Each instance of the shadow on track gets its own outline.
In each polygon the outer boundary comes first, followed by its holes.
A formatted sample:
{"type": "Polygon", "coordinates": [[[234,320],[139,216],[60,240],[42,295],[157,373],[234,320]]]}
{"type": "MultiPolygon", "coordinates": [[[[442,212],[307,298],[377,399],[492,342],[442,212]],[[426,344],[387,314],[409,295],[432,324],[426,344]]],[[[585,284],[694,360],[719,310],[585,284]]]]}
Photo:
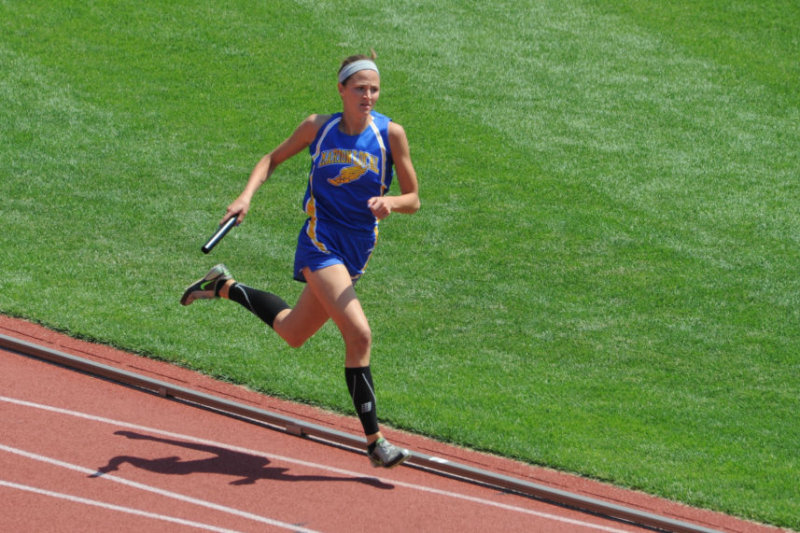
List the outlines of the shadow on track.
{"type": "Polygon", "coordinates": [[[221,447],[163,438],[129,431],[118,431],[114,434],[137,440],[144,440],[167,444],[191,450],[209,453],[213,457],[191,460],[182,460],[178,455],[154,459],[123,455],[111,458],[107,464],[89,477],[98,477],[117,470],[122,464],[127,463],[137,468],[161,474],[172,475],[188,475],[198,473],[219,474],[240,478],[230,482],[231,485],[245,485],[252,484],[259,480],[282,481],[356,482],[382,489],[394,489],[393,485],[385,483],[376,478],[366,477],[342,477],[311,475],[297,475],[287,474],[289,468],[269,467],[270,461],[265,457],[235,451],[221,447]]]}

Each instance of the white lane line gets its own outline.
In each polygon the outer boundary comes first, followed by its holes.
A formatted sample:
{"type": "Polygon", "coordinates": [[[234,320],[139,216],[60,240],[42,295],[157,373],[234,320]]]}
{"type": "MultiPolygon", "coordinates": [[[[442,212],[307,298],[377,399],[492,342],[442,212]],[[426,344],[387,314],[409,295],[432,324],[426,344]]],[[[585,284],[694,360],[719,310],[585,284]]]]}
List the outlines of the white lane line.
{"type": "MultiPolygon", "coordinates": [[[[273,459],[297,465],[309,467],[347,476],[360,478],[365,477],[364,473],[350,471],[294,458],[249,449],[237,446],[144,426],[70,410],[7,397],[0,395],[0,400],[10,403],[108,424],[157,434],[176,439],[181,439],[201,444],[219,447],[242,453],[259,456],[268,456],[273,459]]],[[[568,524],[610,533],[628,533],[623,530],[548,513],[505,504],[485,499],[430,487],[413,484],[377,476],[370,476],[378,479],[383,482],[406,488],[502,509],[521,513],[568,524]]]]}
{"type": "MultiPolygon", "coordinates": [[[[214,503],[173,492],[104,473],[99,479],[115,482],[126,486],[153,493],[170,498],[248,519],[258,522],[294,531],[317,533],[311,530],[294,525],[214,503]]],[[[70,470],[90,475],[96,474],[96,470],[69,463],[16,448],[0,444],[0,451],[3,451],[70,470]]]]}
{"type": "Polygon", "coordinates": [[[168,522],[204,530],[222,533],[238,533],[237,531],[218,527],[211,525],[164,515],[149,512],[129,507],[125,507],[57,492],[42,489],[35,487],[15,483],[3,480],[0,480],[0,486],[18,490],[30,492],[41,495],[87,505],[94,506],[110,510],[168,522]]]}

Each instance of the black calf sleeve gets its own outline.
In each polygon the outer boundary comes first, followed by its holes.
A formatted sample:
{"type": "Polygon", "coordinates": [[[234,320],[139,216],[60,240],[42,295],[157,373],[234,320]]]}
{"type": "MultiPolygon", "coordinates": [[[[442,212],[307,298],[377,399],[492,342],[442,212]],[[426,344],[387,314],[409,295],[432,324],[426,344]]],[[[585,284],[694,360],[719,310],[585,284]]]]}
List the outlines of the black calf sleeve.
{"type": "Polygon", "coordinates": [[[345,368],[345,375],[349,391],[359,418],[363,427],[365,435],[372,435],[379,432],[376,407],[376,400],[370,366],[357,368],[345,368]]]}
{"type": "Polygon", "coordinates": [[[274,294],[258,290],[239,283],[234,283],[229,289],[229,299],[240,304],[257,316],[271,327],[273,327],[274,319],[280,311],[292,308],[283,300],[274,294]]]}

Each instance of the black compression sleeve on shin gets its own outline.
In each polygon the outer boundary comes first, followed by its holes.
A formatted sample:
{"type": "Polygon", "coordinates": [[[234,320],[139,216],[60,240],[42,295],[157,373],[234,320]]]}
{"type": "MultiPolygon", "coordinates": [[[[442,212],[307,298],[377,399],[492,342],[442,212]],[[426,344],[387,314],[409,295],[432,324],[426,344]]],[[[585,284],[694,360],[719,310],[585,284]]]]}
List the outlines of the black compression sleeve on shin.
{"type": "Polygon", "coordinates": [[[271,327],[273,326],[274,320],[278,313],[285,309],[290,309],[289,305],[277,295],[249,287],[240,283],[235,283],[229,289],[229,299],[240,304],[257,316],[271,327]]]}
{"type": "Polygon", "coordinates": [[[354,405],[366,435],[372,435],[379,432],[376,407],[376,398],[374,392],[374,387],[370,367],[351,368],[345,368],[345,376],[347,381],[347,385],[354,405]]]}

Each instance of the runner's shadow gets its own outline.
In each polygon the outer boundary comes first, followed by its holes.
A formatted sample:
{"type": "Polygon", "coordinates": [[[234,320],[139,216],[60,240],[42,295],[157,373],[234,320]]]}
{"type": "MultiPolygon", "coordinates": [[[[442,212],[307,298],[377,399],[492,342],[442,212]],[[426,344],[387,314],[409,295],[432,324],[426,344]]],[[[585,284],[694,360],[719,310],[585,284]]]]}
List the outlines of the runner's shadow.
{"type": "Polygon", "coordinates": [[[221,447],[164,438],[127,431],[118,431],[114,433],[135,440],[144,440],[167,444],[186,449],[209,453],[211,457],[192,460],[182,460],[178,455],[154,459],[123,455],[111,458],[107,464],[88,477],[99,477],[104,474],[118,470],[122,464],[127,463],[137,468],[161,474],[182,475],[201,473],[217,474],[238,477],[230,485],[245,485],[252,484],[259,480],[286,481],[294,482],[298,481],[351,482],[361,483],[380,489],[394,489],[393,485],[385,483],[376,478],[366,477],[342,477],[311,475],[297,475],[287,474],[288,468],[266,466],[271,462],[265,457],[235,451],[221,447]]]}

